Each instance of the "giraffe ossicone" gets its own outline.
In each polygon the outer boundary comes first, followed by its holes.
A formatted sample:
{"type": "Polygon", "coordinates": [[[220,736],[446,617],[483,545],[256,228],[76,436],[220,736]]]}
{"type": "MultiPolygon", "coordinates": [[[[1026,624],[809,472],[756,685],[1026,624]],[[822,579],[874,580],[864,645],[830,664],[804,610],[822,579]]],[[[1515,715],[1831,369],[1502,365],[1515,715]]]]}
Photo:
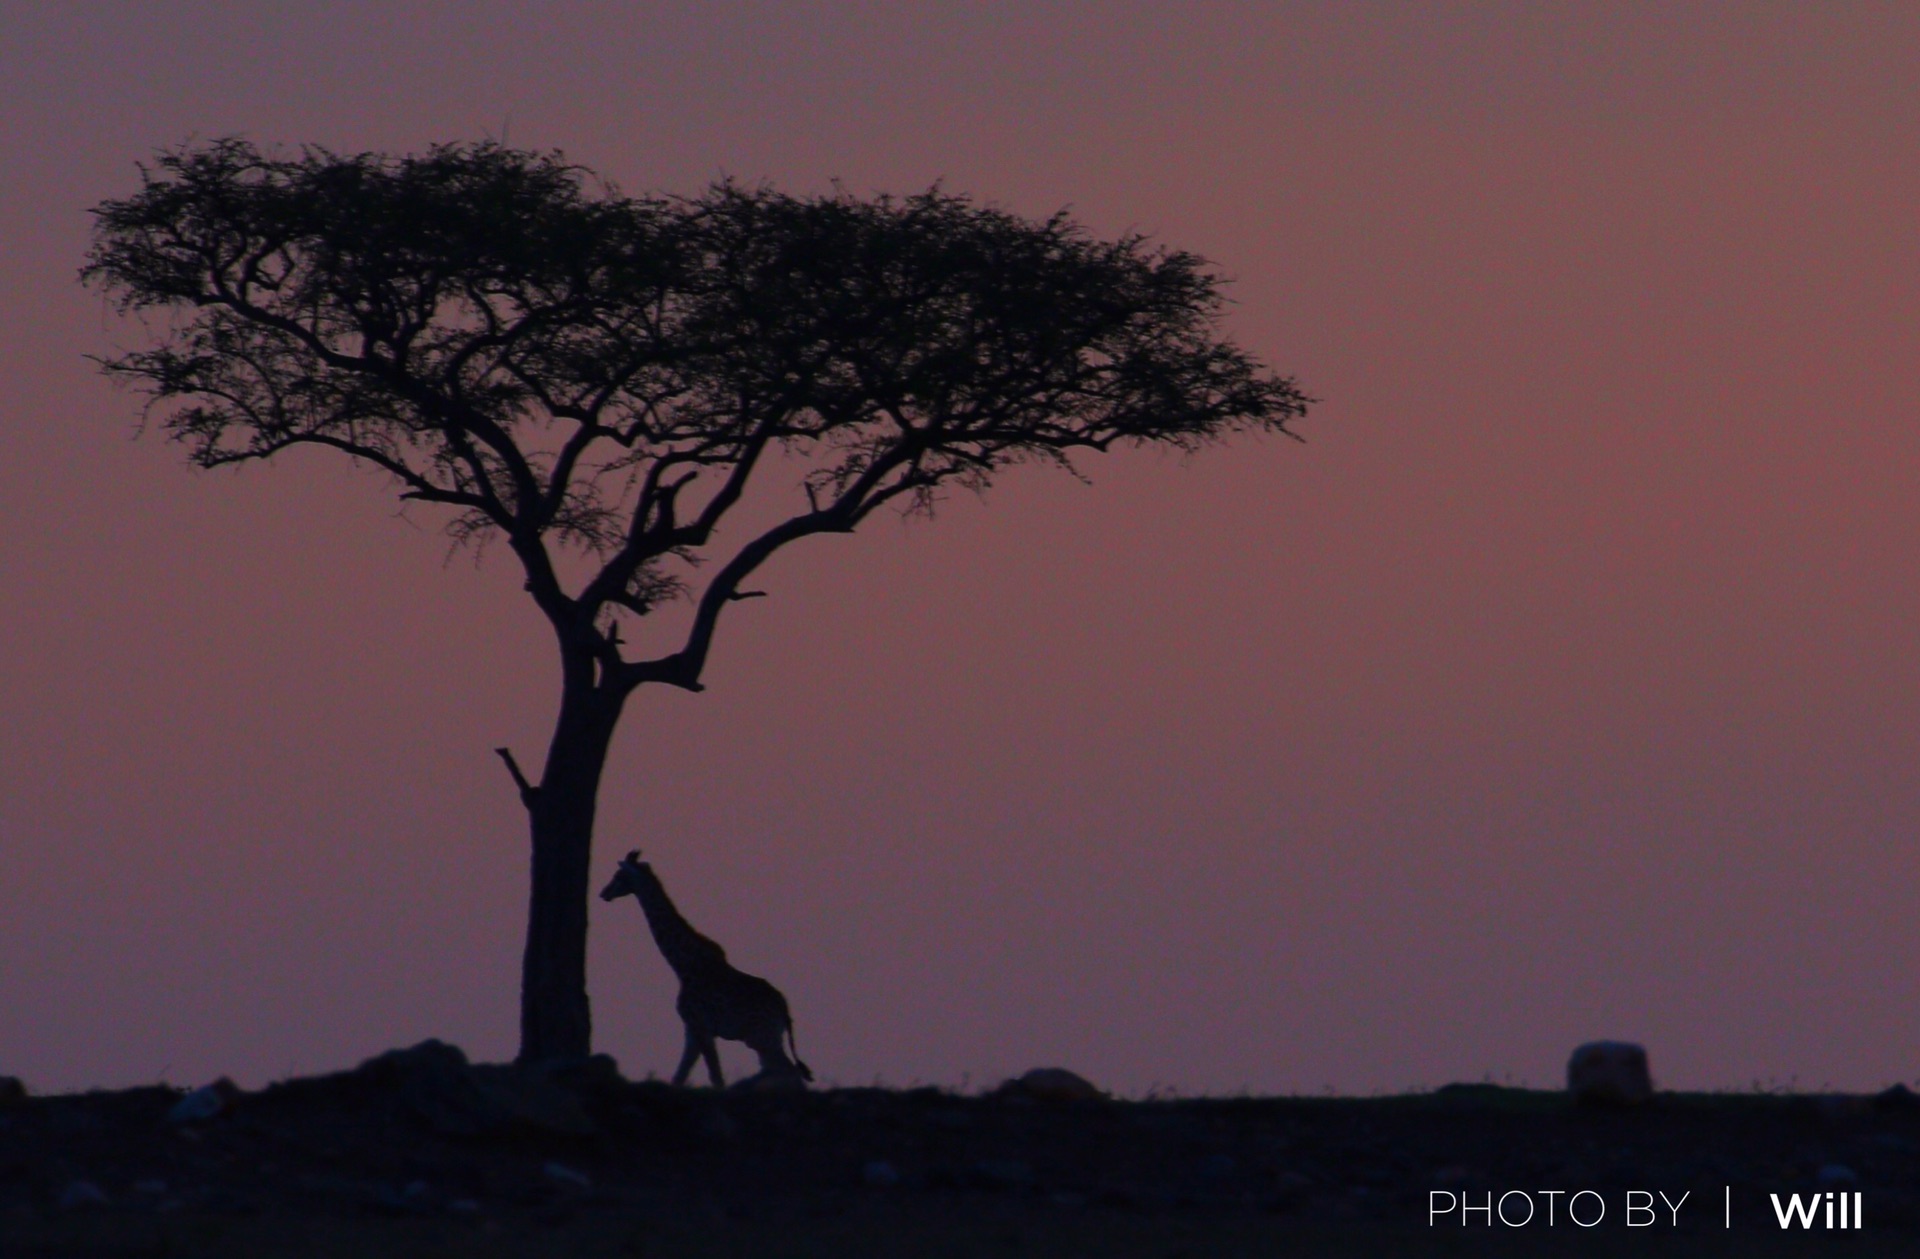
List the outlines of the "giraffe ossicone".
{"type": "Polygon", "coordinates": [[[600,894],[608,902],[630,895],[639,901],[653,938],[682,985],[675,1005],[686,1029],[685,1049],[672,1083],[684,1085],[697,1060],[705,1060],[712,1086],[725,1087],[716,1044],[719,1039],[742,1041],[758,1055],[761,1069],[754,1081],[801,1084],[814,1078],[810,1069],[798,1056],[788,1004],[783,994],[772,983],[731,966],[721,945],[696,931],[678,911],[649,863],[640,860],[640,849],[634,849],[620,862],[612,879],[600,894]]]}

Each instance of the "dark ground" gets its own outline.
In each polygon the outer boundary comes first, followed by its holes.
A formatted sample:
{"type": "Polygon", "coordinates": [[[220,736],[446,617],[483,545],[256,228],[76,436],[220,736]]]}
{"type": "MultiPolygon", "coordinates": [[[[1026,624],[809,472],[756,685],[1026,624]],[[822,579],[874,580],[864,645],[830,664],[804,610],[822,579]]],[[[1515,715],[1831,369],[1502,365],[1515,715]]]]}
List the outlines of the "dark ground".
{"type": "Polygon", "coordinates": [[[431,1042],[343,1073],[220,1095],[217,1112],[194,1119],[178,1112],[215,1099],[162,1088],[0,1100],[0,1256],[337,1257],[584,1255],[615,1257],[1106,1256],[1357,1255],[1920,1255],[1920,1102],[1902,1090],[1874,1097],[1757,1094],[1665,1095],[1634,1111],[1577,1108],[1559,1094],[1474,1085],[1402,1097],[1075,1101],[874,1089],[726,1094],[621,1080],[608,1059],[541,1075],[467,1064],[457,1051],[431,1042]],[[1432,1190],[1485,1202],[1510,1190],[1595,1191],[1607,1214],[1592,1228],[1545,1220],[1542,1196],[1528,1226],[1427,1219],[1432,1190]],[[1867,1224],[1859,1231],[1780,1230],[1767,1194],[1860,1190],[1867,1224]],[[1627,1227],[1627,1191],[1690,1192],[1676,1225],[1655,1196],[1658,1225],[1627,1227]],[[1728,1186],[1733,1228],[1722,1227],[1728,1186]]]}

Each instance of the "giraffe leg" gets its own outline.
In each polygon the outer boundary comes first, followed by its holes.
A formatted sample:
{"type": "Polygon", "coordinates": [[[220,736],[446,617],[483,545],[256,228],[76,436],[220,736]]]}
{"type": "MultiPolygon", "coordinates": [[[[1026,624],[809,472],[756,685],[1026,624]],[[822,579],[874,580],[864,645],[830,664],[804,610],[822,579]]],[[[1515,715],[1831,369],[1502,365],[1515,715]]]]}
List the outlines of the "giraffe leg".
{"type": "Polygon", "coordinates": [[[750,1042],[749,1046],[758,1056],[761,1068],[760,1076],[785,1076],[798,1074],[795,1065],[787,1056],[779,1034],[775,1033],[771,1037],[763,1035],[750,1042]]]}
{"type": "Polygon", "coordinates": [[[789,1014],[785,1021],[785,1027],[787,1042],[792,1051],[792,1059],[798,1073],[803,1080],[810,1082],[814,1080],[814,1076],[810,1068],[798,1055],[796,1038],[794,1037],[792,1020],[789,1014]]]}
{"type": "MultiPolygon", "coordinates": [[[[683,1086],[688,1078],[695,1062],[702,1052],[702,1041],[689,1024],[686,1029],[686,1035],[684,1052],[672,1081],[675,1087],[683,1086]]],[[[707,1044],[708,1053],[712,1051],[710,1040],[707,1044]]]]}
{"type": "Polygon", "coordinates": [[[711,1084],[715,1089],[724,1089],[725,1083],[717,1050],[717,1041],[709,1036],[700,1048],[708,1070],[711,1084]]]}

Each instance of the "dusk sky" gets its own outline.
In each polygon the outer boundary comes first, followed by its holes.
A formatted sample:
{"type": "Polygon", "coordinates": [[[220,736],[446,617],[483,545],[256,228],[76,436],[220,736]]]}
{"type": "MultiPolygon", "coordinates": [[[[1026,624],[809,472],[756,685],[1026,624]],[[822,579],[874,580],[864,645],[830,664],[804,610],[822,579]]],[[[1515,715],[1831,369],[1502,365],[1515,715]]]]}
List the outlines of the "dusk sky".
{"type": "MultiPolygon", "coordinates": [[[[527,875],[525,817],[493,746],[539,761],[559,689],[550,639],[507,556],[451,550],[440,518],[324,452],[198,473],[84,357],[147,342],[77,279],[98,201],[128,194],[159,147],[238,133],[264,145],[400,152],[481,137],[565,153],[631,192],[694,193],[722,175],[799,192],[949,189],[1037,217],[1065,207],[1102,236],[1140,230],[1231,275],[1230,335],[1321,400],[1289,440],[1087,459],[1088,483],[1036,468],[919,518],[789,547],[722,627],[701,695],[647,687],[630,702],[601,798],[595,886],[638,845],[693,923],[789,996],[801,1052],[825,1082],[980,1084],[1058,1064],[1118,1091],[1378,1093],[1466,1080],[1558,1085],[1572,1046],[1595,1037],[1642,1041],[1663,1087],[1878,1089],[1920,1071],[1920,5],[1735,4],[58,4],[0,0],[0,593],[0,1070],[43,1090],[317,1073],[435,1035],[486,1061],[513,1055],[527,875]]],[[[632,902],[592,905],[594,1039],[631,1076],[670,1072],[681,1048],[673,981],[632,902]]]]}

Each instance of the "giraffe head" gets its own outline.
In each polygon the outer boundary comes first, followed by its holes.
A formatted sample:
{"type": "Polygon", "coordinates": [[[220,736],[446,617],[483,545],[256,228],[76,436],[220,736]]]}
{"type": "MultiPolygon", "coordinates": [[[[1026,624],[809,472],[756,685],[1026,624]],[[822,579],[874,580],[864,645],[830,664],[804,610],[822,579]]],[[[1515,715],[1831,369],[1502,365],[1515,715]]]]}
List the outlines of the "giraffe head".
{"type": "Polygon", "coordinates": [[[640,849],[631,850],[620,862],[613,877],[600,894],[603,900],[611,901],[624,896],[637,894],[642,879],[651,874],[650,864],[640,861],[640,849]]]}

